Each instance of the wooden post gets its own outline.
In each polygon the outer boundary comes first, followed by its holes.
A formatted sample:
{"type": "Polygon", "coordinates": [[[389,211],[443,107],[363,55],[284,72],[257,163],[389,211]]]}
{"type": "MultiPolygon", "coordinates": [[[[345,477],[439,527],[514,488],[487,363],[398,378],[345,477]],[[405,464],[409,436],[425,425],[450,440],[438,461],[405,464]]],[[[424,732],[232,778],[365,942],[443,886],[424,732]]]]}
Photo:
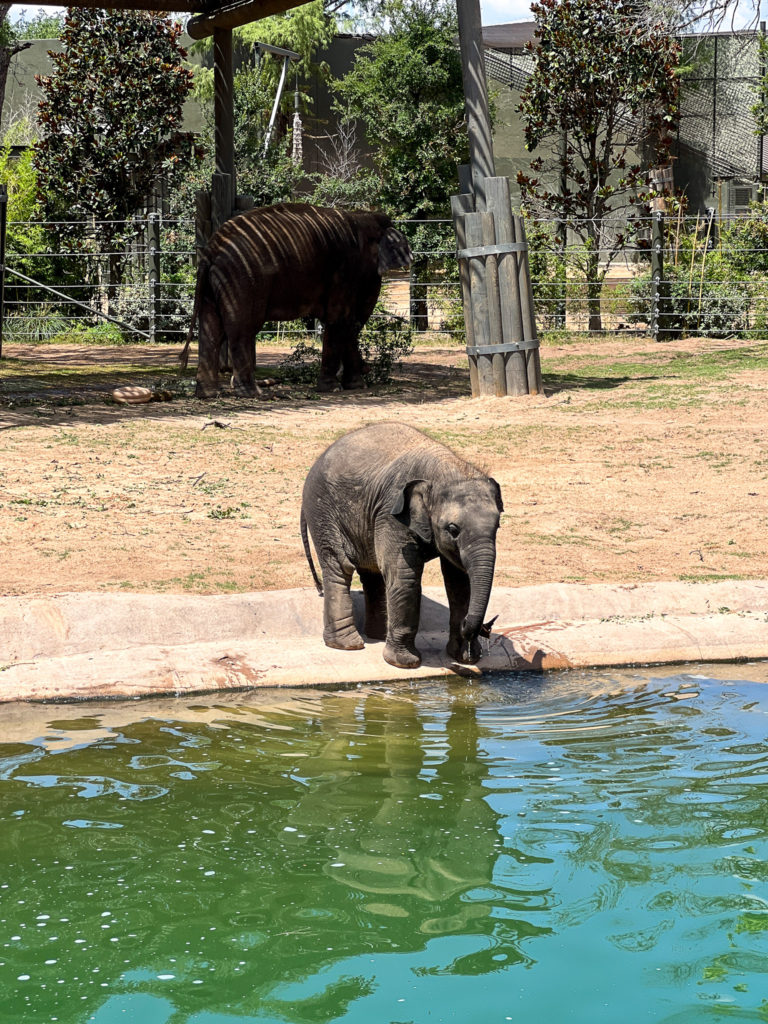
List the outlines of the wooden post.
{"type": "Polygon", "coordinates": [[[481,14],[479,0],[456,0],[457,8],[460,52],[461,58],[473,185],[478,209],[482,211],[485,207],[484,179],[494,176],[495,172],[482,34],[481,14]]]}
{"type": "MultiPolygon", "coordinates": [[[[485,268],[480,258],[470,260],[469,274],[472,299],[471,304],[474,344],[478,350],[487,349],[491,344],[488,295],[485,268]]],[[[470,363],[475,362],[477,368],[478,392],[480,396],[493,395],[495,390],[491,355],[482,353],[469,354],[470,363]]],[[[466,244],[469,249],[483,245],[483,212],[466,213],[464,217],[466,244]]]]}
{"type": "Polygon", "coordinates": [[[229,176],[230,191],[229,198],[229,216],[233,208],[235,192],[234,135],[234,87],[232,30],[216,28],[213,33],[214,73],[215,159],[216,174],[229,176]]]}
{"type": "Polygon", "coordinates": [[[540,394],[543,390],[541,371],[539,345],[535,317],[533,292],[532,288],[527,243],[523,217],[518,215],[514,219],[516,241],[523,246],[518,263],[520,299],[526,362],[529,394],[540,394]]]}
{"type": "MultiPolygon", "coordinates": [[[[467,260],[460,259],[459,264],[459,276],[462,298],[465,327],[465,343],[467,347],[473,347],[475,343],[473,325],[471,291],[469,271],[467,260]]],[[[464,222],[464,215],[474,211],[474,195],[467,193],[451,197],[452,216],[458,249],[462,250],[467,246],[464,222]]],[[[471,393],[473,397],[479,397],[479,389],[476,360],[470,357],[469,364],[471,393]]]]}
{"type": "MultiPolygon", "coordinates": [[[[499,285],[501,298],[502,328],[502,339],[505,344],[519,343],[524,337],[520,297],[520,287],[518,265],[521,257],[513,252],[499,256],[499,285]]],[[[493,213],[496,233],[496,243],[515,243],[516,239],[511,207],[509,180],[503,177],[494,177],[485,182],[487,208],[493,213]]],[[[528,385],[525,353],[511,351],[507,357],[505,370],[506,380],[506,393],[512,395],[528,394],[528,385]]]]}
{"type": "Polygon", "coordinates": [[[195,214],[195,246],[198,253],[206,246],[213,232],[212,223],[212,205],[211,192],[206,190],[199,190],[195,196],[196,209],[195,214]]]}

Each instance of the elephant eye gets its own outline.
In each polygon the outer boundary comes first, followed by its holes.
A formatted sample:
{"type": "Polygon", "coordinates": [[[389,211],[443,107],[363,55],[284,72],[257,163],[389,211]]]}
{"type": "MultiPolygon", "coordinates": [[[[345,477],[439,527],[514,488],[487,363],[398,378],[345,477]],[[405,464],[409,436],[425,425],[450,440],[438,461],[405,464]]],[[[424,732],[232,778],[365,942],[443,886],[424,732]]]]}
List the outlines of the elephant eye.
{"type": "Polygon", "coordinates": [[[454,538],[458,537],[460,532],[460,528],[457,524],[453,523],[449,523],[446,527],[446,531],[454,538]]]}

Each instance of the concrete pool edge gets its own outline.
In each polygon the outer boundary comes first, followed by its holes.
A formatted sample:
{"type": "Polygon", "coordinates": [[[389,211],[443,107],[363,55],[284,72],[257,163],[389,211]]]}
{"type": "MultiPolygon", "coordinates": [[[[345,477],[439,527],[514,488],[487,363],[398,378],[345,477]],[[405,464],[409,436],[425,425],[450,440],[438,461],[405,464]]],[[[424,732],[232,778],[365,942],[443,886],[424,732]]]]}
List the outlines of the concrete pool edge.
{"type": "MultiPolygon", "coordinates": [[[[322,602],[313,589],[207,596],[109,593],[71,593],[48,597],[0,597],[0,702],[138,698],[226,691],[262,687],[338,685],[457,674],[443,653],[447,615],[443,588],[425,587],[419,640],[424,662],[418,670],[405,672],[384,663],[378,642],[356,652],[331,651],[322,644],[322,602]]],[[[483,671],[537,671],[768,659],[768,580],[706,583],[596,584],[556,584],[494,589],[488,616],[499,615],[479,668],[483,671]]]]}

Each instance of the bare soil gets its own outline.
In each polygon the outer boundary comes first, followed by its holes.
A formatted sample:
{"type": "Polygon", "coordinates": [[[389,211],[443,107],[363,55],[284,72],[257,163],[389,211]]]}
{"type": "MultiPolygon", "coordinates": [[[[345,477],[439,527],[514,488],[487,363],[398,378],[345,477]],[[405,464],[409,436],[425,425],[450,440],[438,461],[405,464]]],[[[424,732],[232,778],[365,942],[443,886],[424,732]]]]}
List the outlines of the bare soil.
{"type": "MultiPolygon", "coordinates": [[[[510,586],[549,582],[634,582],[768,577],[768,347],[763,343],[697,339],[661,344],[637,337],[616,336],[598,340],[583,338],[543,345],[544,396],[472,400],[462,350],[419,347],[385,389],[317,396],[304,387],[276,384],[253,400],[222,399],[207,404],[188,397],[191,378],[178,379],[175,347],[6,346],[0,368],[0,594],[12,595],[108,590],[216,593],[312,586],[298,531],[301,488],[312,461],[341,433],[367,423],[394,419],[421,428],[497,478],[506,503],[498,545],[496,584],[510,586]],[[133,406],[115,405],[108,395],[121,384],[147,385],[168,400],[133,406]]],[[[257,362],[272,375],[286,352],[260,347],[257,362]]],[[[441,582],[434,562],[427,569],[425,583],[441,582]]]]}

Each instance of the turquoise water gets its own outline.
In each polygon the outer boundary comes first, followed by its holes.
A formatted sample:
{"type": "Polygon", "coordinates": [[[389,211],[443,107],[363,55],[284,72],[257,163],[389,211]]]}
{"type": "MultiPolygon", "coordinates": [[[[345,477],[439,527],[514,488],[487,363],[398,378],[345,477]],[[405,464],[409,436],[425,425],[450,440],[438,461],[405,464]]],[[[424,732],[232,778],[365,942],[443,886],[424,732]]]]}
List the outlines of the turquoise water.
{"type": "Polygon", "coordinates": [[[364,1024],[647,1021],[679,1024],[768,1021],[768,677],[764,666],[730,668],[731,680],[713,679],[714,669],[673,676],[633,673],[530,676],[472,682],[408,682],[339,693],[301,692],[145,703],[4,708],[0,735],[0,1020],[162,1024],[358,1022],[364,1024]]]}

